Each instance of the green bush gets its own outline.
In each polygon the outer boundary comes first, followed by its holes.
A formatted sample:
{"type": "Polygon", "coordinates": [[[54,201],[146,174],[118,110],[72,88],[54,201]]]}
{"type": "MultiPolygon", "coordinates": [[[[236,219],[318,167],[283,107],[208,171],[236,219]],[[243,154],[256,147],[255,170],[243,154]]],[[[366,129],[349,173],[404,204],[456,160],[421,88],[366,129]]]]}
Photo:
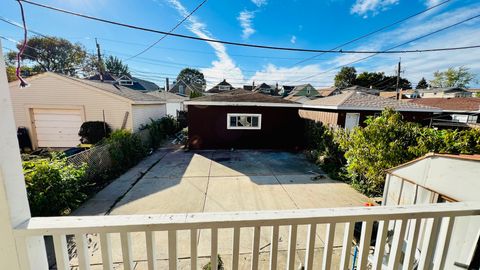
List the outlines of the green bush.
{"type": "Polygon", "coordinates": [[[125,130],[115,130],[105,142],[110,146],[108,147],[112,163],[113,170],[118,172],[122,172],[131,167],[137,164],[140,160],[146,156],[147,150],[138,135],[133,134],[129,131],[125,130]]]}
{"type": "Polygon", "coordinates": [[[209,262],[202,267],[202,270],[224,270],[224,263],[220,255],[218,255],[217,260],[217,269],[212,269],[211,262],[209,262]]]}
{"type": "Polygon", "coordinates": [[[179,131],[179,126],[177,121],[172,116],[168,115],[164,117],[156,120],[151,119],[151,122],[142,129],[148,129],[150,137],[149,147],[154,148],[158,148],[165,139],[169,136],[173,135],[179,131]]]}
{"type": "Polygon", "coordinates": [[[368,117],[365,128],[357,127],[350,131],[338,130],[334,131],[320,124],[308,121],[306,127],[307,156],[321,166],[332,178],[348,182],[358,190],[369,196],[378,196],[382,194],[386,170],[431,152],[457,154],[471,154],[480,153],[480,130],[476,129],[460,130],[438,130],[403,121],[401,114],[387,108],[379,117],[368,117]]]}
{"type": "Polygon", "coordinates": [[[65,158],[54,154],[52,158],[35,159],[23,162],[23,169],[25,177],[27,192],[31,210],[33,216],[46,216],[67,215],[81,204],[88,196],[83,192],[86,185],[85,176],[86,166],[78,167],[67,163],[65,158]]]}

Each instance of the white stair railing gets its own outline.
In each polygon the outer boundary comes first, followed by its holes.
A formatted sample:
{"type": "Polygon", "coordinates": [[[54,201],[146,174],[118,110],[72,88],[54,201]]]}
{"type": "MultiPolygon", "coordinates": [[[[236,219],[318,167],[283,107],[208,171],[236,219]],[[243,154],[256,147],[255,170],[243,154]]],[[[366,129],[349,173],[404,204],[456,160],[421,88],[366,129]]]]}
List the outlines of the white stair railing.
{"type": "Polygon", "coordinates": [[[189,262],[191,269],[199,269],[199,252],[203,253],[209,249],[210,265],[217,265],[219,250],[219,230],[232,234],[230,238],[231,269],[239,269],[242,262],[239,257],[245,255],[241,251],[241,241],[244,228],[250,228],[253,232],[249,254],[251,269],[266,268],[260,265],[259,255],[268,251],[268,269],[278,269],[280,256],[286,256],[286,269],[298,269],[297,250],[305,250],[304,263],[305,269],[333,269],[333,248],[342,250],[335,269],[350,269],[355,223],[362,221],[361,236],[358,240],[358,252],[357,269],[367,269],[367,265],[373,269],[382,269],[385,260],[384,249],[385,243],[390,240],[388,262],[388,269],[399,269],[400,264],[405,269],[412,269],[414,264],[418,263],[418,269],[430,269],[432,263],[435,269],[443,269],[454,222],[457,217],[480,215],[480,203],[452,203],[444,204],[385,207],[338,208],[277,211],[210,213],[196,213],[161,215],[136,215],[33,218],[16,228],[15,233],[17,241],[25,241],[28,237],[53,236],[54,249],[57,269],[70,269],[72,265],[78,266],[80,270],[90,269],[90,258],[94,252],[101,253],[100,259],[104,269],[113,269],[113,263],[122,263],[124,269],[134,269],[135,263],[132,250],[139,245],[132,235],[142,233],[145,244],[147,269],[160,269],[157,251],[160,247],[156,238],[156,233],[165,232],[168,238],[165,242],[169,269],[177,269],[179,265],[179,246],[180,232],[186,233],[190,239],[181,243],[188,246],[189,257],[183,258],[189,262]],[[279,242],[282,228],[288,228],[288,242],[285,254],[280,254],[279,242]],[[199,234],[208,231],[209,237],[208,249],[199,250],[199,234]],[[318,249],[317,236],[323,237],[323,255],[319,259],[318,249]],[[87,235],[96,234],[100,247],[90,244],[87,235]],[[71,259],[72,251],[68,248],[67,235],[70,243],[74,242],[76,249],[75,259],[71,259]],[[111,238],[112,234],[119,234],[120,240],[116,243],[121,247],[114,247],[111,238]],[[112,253],[121,250],[121,261],[113,262],[112,253]],[[340,233],[341,246],[335,246],[335,231],[340,233]],[[422,251],[419,261],[415,262],[415,253],[419,245],[422,251]],[[268,249],[262,248],[260,244],[262,239],[270,241],[268,249]],[[421,226],[425,228],[421,243],[417,243],[421,226]],[[325,235],[319,235],[318,225],[325,226],[325,235]],[[436,233],[442,224],[448,228],[441,233],[436,233]],[[377,233],[373,235],[373,224],[378,221],[377,233]],[[374,249],[371,245],[372,234],[376,243],[374,249]],[[301,235],[300,226],[305,229],[305,236],[301,235]],[[320,260],[321,265],[314,267],[314,262],[320,260]],[[267,231],[271,231],[270,235],[265,235],[267,231]]]}

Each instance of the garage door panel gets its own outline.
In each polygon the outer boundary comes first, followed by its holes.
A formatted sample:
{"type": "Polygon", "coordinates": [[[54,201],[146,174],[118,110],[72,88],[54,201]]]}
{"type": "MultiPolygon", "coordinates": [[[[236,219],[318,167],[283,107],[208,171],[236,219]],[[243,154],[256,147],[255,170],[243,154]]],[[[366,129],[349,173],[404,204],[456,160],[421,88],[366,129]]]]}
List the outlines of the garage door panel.
{"type": "Polygon", "coordinates": [[[38,121],[63,121],[67,122],[76,121],[81,121],[81,116],[78,114],[73,114],[69,115],[65,114],[35,114],[35,120],[38,121]]]}
{"type": "Polygon", "coordinates": [[[38,146],[41,147],[70,147],[78,145],[80,143],[79,139],[78,132],[82,123],[81,111],[72,109],[33,109],[33,115],[38,146]]]}
{"type": "Polygon", "coordinates": [[[71,135],[78,136],[79,129],[78,131],[77,127],[65,127],[61,129],[59,129],[56,127],[42,127],[41,128],[37,128],[36,127],[37,133],[42,134],[64,135],[71,135]]]}

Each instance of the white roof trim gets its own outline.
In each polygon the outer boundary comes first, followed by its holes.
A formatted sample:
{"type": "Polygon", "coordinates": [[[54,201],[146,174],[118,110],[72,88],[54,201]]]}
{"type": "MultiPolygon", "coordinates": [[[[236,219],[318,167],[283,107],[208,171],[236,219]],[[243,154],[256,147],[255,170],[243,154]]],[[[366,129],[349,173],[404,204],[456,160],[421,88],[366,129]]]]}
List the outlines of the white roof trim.
{"type": "Polygon", "coordinates": [[[285,103],[278,103],[250,102],[229,102],[209,101],[187,101],[183,103],[186,105],[194,105],[215,106],[245,106],[266,107],[282,107],[301,108],[303,104],[285,103]]]}
{"type": "MultiPolygon", "coordinates": [[[[342,107],[344,106],[324,105],[317,105],[303,104],[303,108],[321,109],[342,110],[346,110],[367,111],[381,111],[388,107],[389,106],[381,107],[362,107],[348,106],[342,107]]],[[[392,108],[396,111],[415,112],[436,112],[440,113],[440,112],[444,111],[440,109],[431,108],[433,109],[423,108],[415,108],[417,109],[409,108],[392,108]]]]}

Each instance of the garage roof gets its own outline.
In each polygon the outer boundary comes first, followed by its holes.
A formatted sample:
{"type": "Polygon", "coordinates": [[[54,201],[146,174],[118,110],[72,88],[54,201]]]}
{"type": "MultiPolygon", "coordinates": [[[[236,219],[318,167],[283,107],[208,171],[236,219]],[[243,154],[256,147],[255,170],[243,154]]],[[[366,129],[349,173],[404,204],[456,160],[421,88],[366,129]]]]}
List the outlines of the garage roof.
{"type": "Polygon", "coordinates": [[[442,109],[445,111],[453,111],[451,112],[458,111],[480,111],[480,98],[470,97],[472,98],[465,98],[460,97],[456,98],[426,98],[412,99],[408,101],[420,105],[432,106],[437,107],[442,109]]]}
{"type": "Polygon", "coordinates": [[[222,93],[204,96],[192,99],[184,103],[187,105],[205,105],[228,106],[258,106],[281,107],[302,107],[299,103],[283,99],[280,97],[276,97],[260,93],[245,90],[241,89],[234,89],[236,90],[226,91],[222,93]]]}

